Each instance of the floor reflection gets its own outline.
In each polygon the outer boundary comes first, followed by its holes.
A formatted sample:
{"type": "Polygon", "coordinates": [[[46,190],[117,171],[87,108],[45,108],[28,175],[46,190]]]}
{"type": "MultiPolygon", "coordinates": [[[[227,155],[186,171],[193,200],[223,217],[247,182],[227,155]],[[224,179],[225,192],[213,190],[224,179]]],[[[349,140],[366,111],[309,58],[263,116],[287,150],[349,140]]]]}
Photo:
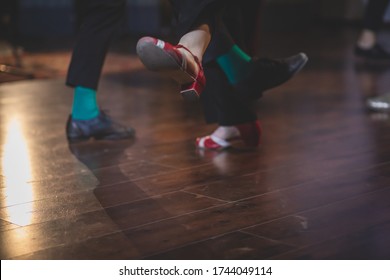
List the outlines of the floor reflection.
{"type": "MultiPolygon", "coordinates": [[[[2,147],[2,183],[4,187],[2,188],[7,206],[14,205],[28,201],[33,201],[34,195],[31,180],[32,182],[32,169],[28,146],[21,123],[17,118],[11,118],[6,126],[4,145],[2,147]]],[[[8,215],[7,220],[12,223],[22,226],[29,225],[32,220],[32,215],[33,207],[31,203],[25,203],[23,207],[7,207],[8,215]]]]}

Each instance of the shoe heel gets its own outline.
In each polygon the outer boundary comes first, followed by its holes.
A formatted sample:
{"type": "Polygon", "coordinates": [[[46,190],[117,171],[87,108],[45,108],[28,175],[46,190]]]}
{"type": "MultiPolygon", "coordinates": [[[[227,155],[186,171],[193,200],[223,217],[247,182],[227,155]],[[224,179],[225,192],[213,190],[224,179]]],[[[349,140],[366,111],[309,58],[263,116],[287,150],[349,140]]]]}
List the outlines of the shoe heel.
{"type": "Polygon", "coordinates": [[[206,80],[203,69],[201,65],[197,59],[196,60],[199,67],[199,70],[196,77],[192,83],[184,84],[181,87],[181,88],[180,92],[183,98],[189,100],[198,99],[204,89],[206,82],[206,80]]]}
{"type": "Polygon", "coordinates": [[[240,133],[242,140],[243,140],[246,147],[257,147],[260,145],[261,139],[261,128],[260,123],[261,122],[257,121],[256,122],[245,124],[238,125],[236,126],[240,133]]]}
{"type": "Polygon", "coordinates": [[[181,88],[180,92],[183,98],[187,100],[191,100],[198,99],[200,96],[204,88],[204,85],[197,81],[197,80],[192,83],[184,85],[181,86],[181,88]]]}

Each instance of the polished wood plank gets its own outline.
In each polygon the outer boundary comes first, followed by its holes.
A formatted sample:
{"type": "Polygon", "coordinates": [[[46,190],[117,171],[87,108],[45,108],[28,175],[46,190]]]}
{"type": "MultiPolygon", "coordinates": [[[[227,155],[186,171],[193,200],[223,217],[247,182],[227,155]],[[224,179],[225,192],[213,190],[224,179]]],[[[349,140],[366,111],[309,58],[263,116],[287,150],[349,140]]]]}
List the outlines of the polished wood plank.
{"type": "Polygon", "coordinates": [[[75,194],[53,196],[48,198],[17,204],[0,209],[0,217],[6,220],[11,221],[15,224],[22,226],[41,223],[54,220],[58,220],[62,218],[74,218],[78,215],[85,213],[101,210],[102,207],[98,199],[93,195],[93,190],[86,190],[88,191],[73,193],[75,194]]]}
{"type": "Polygon", "coordinates": [[[4,231],[16,228],[19,226],[15,224],[13,224],[4,220],[0,219],[0,231],[4,231]]]}
{"type": "Polygon", "coordinates": [[[67,218],[52,221],[44,223],[40,223],[28,225],[16,229],[5,231],[0,233],[1,246],[0,255],[2,259],[11,258],[41,250],[48,248],[65,244],[69,244],[96,237],[120,231],[118,227],[103,210],[67,218]]]}
{"type": "Polygon", "coordinates": [[[151,259],[164,260],[168,259],[173,260],[191,260],[195,259],[206,260],[224,260],[247,259],[264,259],[283,253],[294,247],[288,245],[241,232],[235,232],[209,239],[181,248],[164,253],[148,257],[147,259],[151,259]]]}
{"type": "Polygon", "coordinates": [[[337,260],[389,260],[390,256],[390,245],[388,241],[388,237],[390,233],[390,222],[377,225],[336,238],[326,240],[325,242],[302,248],[298,250],[284,254],[279,255],[276,259],[318,259],[322,260],[326,259],[337,260]]]}
{"type": "Polygon", "coordinates": [[[245,229],[242,231],[266,238],[292,245],[296,247],[306,247],[323,242],[329,239],[337,238],[343,236],[366,230],[377,225],[387,224],[389,221],[388,213],[390,205],[389,201],[390,193],[389,189],[379,191],[356,197],[331,204],[311,210],[298,213],[295,215],[269,222],[245,229]]]}
{"type": "MultiPolygon", "coordinates": [[[[184,189],[191,186],[203,184],[228,178],[232,178],[243,173],[253,173],[260,169],[265,168],[261,162],[242,160],[239,165],[238,165],[228,161],[222,162],[222,166],[214,164],[209,164],[160,175],[141,179],[136,181],[137,185],[142,189],[152,194],[158,194],[164,192],[176,191],[184,189]]],[[[234,160],[234,156],[227,155],[233,160],[234,160]]]]}
{"type": "MultiPolygon", "coordinates": [[[[78,213],[64,213],[60,216],[59,214],[37,213],[33,212],[33,221],[29,221],[30,225],[22,225],[25,227],[0,233],[3,244],[3,251],[7,256],[14,257],[30,253],[37,248],[45,249],[61,245],[84,241],[95,237],[107,235],[118,232],[123,229],[134,227],[155,222],[161,220],[165,220],[206,209],[225,203],[220,201],[201,196],[184,193],[174,193],[148,199],[136,201],[132,203],[124,204],[111,207],[107,207],[103,210],[97,210],[92,212],[78,213]],[[22,238],[24,236],[30,236],[31,238],[22,238]],[[44,234],[45,238],[38,238],[44,234]],[[45,219],[49,221],[42,222],[45,219]]],[[[15,208],[6,208],[2,213],[9,214],[15,208]]],[[[67,211],[69,206],[57,210],[67,211]]],[[[46,211],[50,212],[54,209],[46,208],[42,208],[46,211]]],[[[80,205],[75,212],[81,211],[82,207],[80,205]]],[[[12,216],[5,218],[12,219],[12,216]]],[[[16,214],[22,215],[23,213],[16,214]]],[[[30,213],[24,213],[26,215],[30,213]]]]}
{"type": "Polygon", "coordinates": [[[123,233],[116,233],[89,239],[79,242],[74,242],[70,244],[63,245],[59,245],[56,247],[52,247],[47,249],[37,250],[32,253],[17,256],[11,259],[28,260],[70,260],[74,259],[81,260],[107,260],[130,259],[140,259],[141,255],[139,254],[138,249],[123,233]]]}
{"type": "Polygon", "coordinates": [[[175,192],[166,195],[153,197],[148,199],[137,201],[127,204],[121,205],[114,207],[106,208],[106,212],[111,218],[114,221],[123,229],[137,227],[143,225],[174,218],[175,217],[187,215],[208,209],[212,209],[219,205],[225,204],[225,202],[209,198],[203,196],[179,192],[175,192]]]}
{"type": "MultiPolygon", "coordinates": [[[[157,251],[164,251],[170,248],[181,247],[191,242],[204,240],[226,232],[236,231],[250,226],[304,211],[310,209],[327,205],[338,199],[346,199],[356,195],[374,192],[363,181],[359,187],[352,184],[341,184],[334,188],[330,188],[325,184],[314,183],[269,193],[216,208],[210,210],[192,214],[170,220],[160,222],[133,229],[127,231],[128,236],[135,242],[145,245],[142,249],[146,255],[157,251]],[[146,238],[150,242],[146,245],[146,238]]],[[[389,181],[381,186],[375,186],[374,191],[380,189],[387,189],[389,186],[389,181]]]]}
{"type": "Polygon", "coordinates": [[[187,188],[186,191],[232,202],[269,193],[283,191],[288,191],[289,188],[294,189],[308,188],[312,187],[322,193],[324,191],[330,193],[334,191],[340,191],[339,198],[342,199],[346,197],[342,194],[350,195],[354,194],[357,195],[361,192],[365,192],[389,186],[390,165],[388,163],[375,167],[367,168],[365,164],[360,165],[361,161],[355,160],[358,164],[357,169],[354,171],[354,163],[349,161],[343,162],[338,166],[338,160],[320,161],[299,166],[286,166],[279,168],[244,176],[239,176],[232,178],[228,178],[215,182],[211,182],[194,187],[187,188]],[[310,172],[306,171],[310,168],[310,172]]]}

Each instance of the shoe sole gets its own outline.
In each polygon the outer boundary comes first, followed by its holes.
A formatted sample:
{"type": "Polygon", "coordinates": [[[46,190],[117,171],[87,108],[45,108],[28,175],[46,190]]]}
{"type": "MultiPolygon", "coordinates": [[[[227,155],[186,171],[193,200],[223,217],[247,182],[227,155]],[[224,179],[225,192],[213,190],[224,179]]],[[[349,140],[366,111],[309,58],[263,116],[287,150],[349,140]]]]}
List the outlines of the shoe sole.
{"type": "Polygon", "coordinates": [[[188,89],[190,90],[181,90],[180,92],[183,98],[186,100],[190,101],[194,101],[199,100],[199,96],[198,92],[193,89],[188,89]]]}
{"type": "Polygon", "coordinates": [[[117,140],[125,140],[134,139],[136,134],[135,132],[132,133],[128,132],[130,133],[124,136],[123,134],[122,136],[113,134],[114,135],[99,136],[81,137],[77,138],[73,138],[67,137],[68,142],[72,143],[76,143],[88,141],[91,139],[98,140],[96,141],[103,140],[108,140],[112,141],[117,140]]]}
{"type": "MultiPolygon", "coordinates": [[[[169,55],[166,51],[157,46],[151,42],[138,42],[136,49],[138,55],[141,61],[145,66],[149,70],[159,72],[173,79],[177,82],[182,85],[187,84],[194,82],[194,78],[184,71],[181,65],[178,64],[174,58],[169,55]]],[[[189,96],[192,96],[192,93],[188,93],[189,96]]]]}

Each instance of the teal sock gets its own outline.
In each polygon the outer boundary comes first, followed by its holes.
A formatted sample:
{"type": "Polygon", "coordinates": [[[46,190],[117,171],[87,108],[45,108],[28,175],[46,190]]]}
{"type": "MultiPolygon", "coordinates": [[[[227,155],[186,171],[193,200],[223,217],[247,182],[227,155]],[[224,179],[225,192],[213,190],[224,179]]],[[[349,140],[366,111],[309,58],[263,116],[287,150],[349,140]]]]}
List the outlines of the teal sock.
{"type": "Polygon", "coordinates": [[[248,55],[235,44],[227,53],[220,56],[216,59],[217,63],[222,69],[226,75],[228,79],[231,84],[236,84],[245,78],[251,68],[251,57],[248,55]]]}
{"type": "Polygon", "coordinates": [[[92,89],[79,86],[77,86],[74,91],[74,96],[72,110],[72,118],[79,120],[86,120],[94,118],[99,115],[99,108],[97,104],[96,91],[92,89]]]}

